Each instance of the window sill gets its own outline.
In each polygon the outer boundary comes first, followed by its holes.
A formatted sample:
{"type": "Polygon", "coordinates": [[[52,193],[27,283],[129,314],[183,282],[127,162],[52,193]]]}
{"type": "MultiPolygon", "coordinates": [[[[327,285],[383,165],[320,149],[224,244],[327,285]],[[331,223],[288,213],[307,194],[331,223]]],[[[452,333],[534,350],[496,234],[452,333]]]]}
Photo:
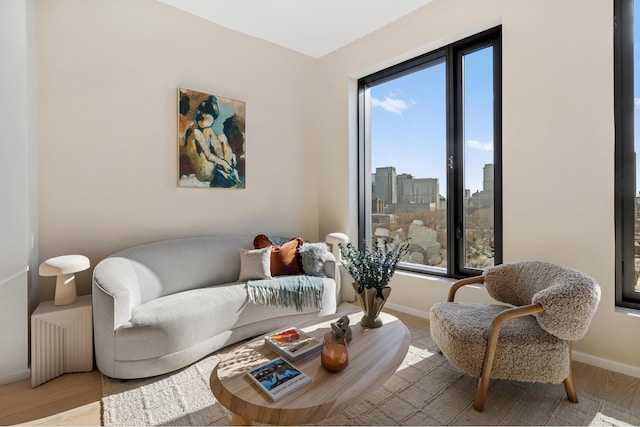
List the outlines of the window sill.
{"type": "Polygon", "coordinates": [[[415,272],[407,270],[400,270],[396,270],[396,274],[400,276],[410,277],[434,282],[439,282],[445,284],[450,285],[456,282],[456,279],[451,278],[442,276],[425,273],[415,272]]]}
{"type": "Polygon", "coordinates": [[[616,306],[614,311],[617,313],[630,316],[633,317],[640,318],[640,310],[617,306],[616,306]]]}

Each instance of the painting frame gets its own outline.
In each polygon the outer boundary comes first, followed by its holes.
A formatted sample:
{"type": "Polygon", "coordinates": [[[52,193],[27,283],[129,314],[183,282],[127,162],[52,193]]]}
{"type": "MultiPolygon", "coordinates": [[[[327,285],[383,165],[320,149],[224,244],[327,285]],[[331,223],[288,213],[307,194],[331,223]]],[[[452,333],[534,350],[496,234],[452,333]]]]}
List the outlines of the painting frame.
{"type": "Polygon", "coordinates": [[[213,188],[242,189],[246,188],[246,147],[245,134],[246,106],[245,102],[221,96],[186,88],[178,87],[178,188],[213,188]]]}

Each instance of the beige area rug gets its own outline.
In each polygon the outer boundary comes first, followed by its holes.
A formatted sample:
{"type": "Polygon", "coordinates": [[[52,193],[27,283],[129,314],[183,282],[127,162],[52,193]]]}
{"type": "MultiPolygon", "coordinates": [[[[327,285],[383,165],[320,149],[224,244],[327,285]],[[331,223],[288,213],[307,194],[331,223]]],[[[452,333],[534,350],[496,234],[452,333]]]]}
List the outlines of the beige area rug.
{"type": "MultiPolygon", "coordinates": [[[[563,385],[535,384],[496,380],[491,383],[484,413],[478,413],[472,407],[478,379],[467,376],[451,366],[444,357],[436,352],[436,347],[427,332],[411,329],[412,342],[403,364],[383,387],[373,392],[362,401],[349,407],[339,415],[324,421],[323,425],[578,425],[589,426],[640,425],[640,412],[632,412],[578,390],[579,404],[574,404],[567,401],[563,385]]],[[[209,388],[209,377],[219,358],[231,348],[226,348],[178,372],[148,379],[123,382],[103,376],[103,392],[102,405],[103,425],[230,425],[231,413],[216,401],[209,388]]]]}

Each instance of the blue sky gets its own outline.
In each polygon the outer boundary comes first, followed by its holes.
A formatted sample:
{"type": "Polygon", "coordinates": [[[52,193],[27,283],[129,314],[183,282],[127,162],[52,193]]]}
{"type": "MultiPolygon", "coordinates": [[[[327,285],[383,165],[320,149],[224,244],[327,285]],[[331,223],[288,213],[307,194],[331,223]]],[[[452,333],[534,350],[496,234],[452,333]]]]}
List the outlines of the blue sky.
{"type": "MultiPolygon", "coordinates": [[[[418,178],[440,178],[440,194],[446,195],[446,105],[445,101],[446,79],[445,63],[443,62],[371,88],[371,150],[372,172],[378,167],[395,166],[398,174],[409,173],[418,178]]],[[[487,163],[493,163],[492,62],[492,48],[486,48],[465,56],[465,112],[465,187],[474,192],[482,189],[483,166],[487,163]]]]}

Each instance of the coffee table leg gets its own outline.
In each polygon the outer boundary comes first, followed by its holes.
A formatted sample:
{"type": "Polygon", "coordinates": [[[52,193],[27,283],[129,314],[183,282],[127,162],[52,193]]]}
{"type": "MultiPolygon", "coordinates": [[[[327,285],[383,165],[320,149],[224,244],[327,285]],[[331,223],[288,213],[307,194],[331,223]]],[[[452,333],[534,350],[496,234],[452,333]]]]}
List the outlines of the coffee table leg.
{"type": "Polygon", "coordinates": [[[234,413],[232,413],[231,420],[231,425],[236,426],[248,426],[252,425],[252,421],[234,413]]]}

